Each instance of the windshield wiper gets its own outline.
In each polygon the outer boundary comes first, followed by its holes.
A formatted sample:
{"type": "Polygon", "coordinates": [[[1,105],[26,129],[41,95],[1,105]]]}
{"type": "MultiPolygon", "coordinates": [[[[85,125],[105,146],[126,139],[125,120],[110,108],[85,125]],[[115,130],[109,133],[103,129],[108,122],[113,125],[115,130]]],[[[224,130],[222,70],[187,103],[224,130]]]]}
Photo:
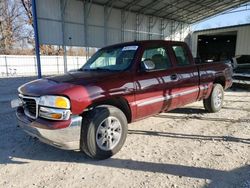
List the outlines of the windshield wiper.
{"type": "Polygon", "coordinates": [[[91,69],[81,68],[80,67],[79,71],[91,71],[91,69]]]}
{"type": "Polygon", "coordinates": [[[99,68],[91,69],[92,70],[100,70],[109,71],[113,71],[111,69],[98,67],[99,68]]]}
{"type": "Polygon", "coordinates": [[[120,71],[118,70],[117,70],[105,68],[97,67],[99,68],[89,69],[91,68],[85,69],[82,68],[81,70],[84,71],[120,71]]]}

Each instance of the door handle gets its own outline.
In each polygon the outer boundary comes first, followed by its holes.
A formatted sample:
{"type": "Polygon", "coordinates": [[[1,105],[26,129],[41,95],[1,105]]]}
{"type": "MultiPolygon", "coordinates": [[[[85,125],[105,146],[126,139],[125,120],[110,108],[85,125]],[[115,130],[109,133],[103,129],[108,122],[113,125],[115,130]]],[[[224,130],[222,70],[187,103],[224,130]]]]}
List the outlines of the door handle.
{"type": "Polygon", "coordinates": [[[170,79],[173,80],[178,80],[178,75],[176,74],[174,74],[170,76],[170,79]]]}

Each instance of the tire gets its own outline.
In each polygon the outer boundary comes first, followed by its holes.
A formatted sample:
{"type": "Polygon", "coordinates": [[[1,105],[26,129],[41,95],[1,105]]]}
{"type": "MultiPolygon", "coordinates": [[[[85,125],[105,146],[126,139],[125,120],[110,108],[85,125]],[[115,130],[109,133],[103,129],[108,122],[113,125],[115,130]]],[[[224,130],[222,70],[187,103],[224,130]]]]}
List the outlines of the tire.
{"type": "Polygon", "coordinates": [[[203,100],[203,103],[204,107],[208,112],[213,113],[220,111],[221,107],[222,109],[224,98],[224,90],[222,86],[223,85],[218,84],[214,84],[213,87],[212,91],[209,97],[208,98],[203,100]]]}
{"type": "Polygon", "coordinates": [[[87,154],[90,158],[102,160],[106,159],[112,156],[118,152],[122,147],[126,139],[128,127],[127,129],[127,121],[126,117],[123,112],[119,109],[113,106],[107,105],[102,105],[96,107],[92,110],[83,116],[82,126],[81,131],[81,138],[80,142],[81,146],[81,150],[87,154]]]}

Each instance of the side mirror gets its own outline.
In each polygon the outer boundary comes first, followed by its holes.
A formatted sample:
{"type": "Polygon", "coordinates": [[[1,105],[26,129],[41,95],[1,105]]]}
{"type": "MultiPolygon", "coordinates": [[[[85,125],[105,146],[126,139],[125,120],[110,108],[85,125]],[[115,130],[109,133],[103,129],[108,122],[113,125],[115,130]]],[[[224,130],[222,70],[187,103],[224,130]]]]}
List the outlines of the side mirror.
{"type": "Polygon", "coordinates": [[[151,60],[147,60],[149,59],[145,60],[141,63],[142,65],[143,70],[148,71],[155,69],[155,63],[151,60]]]}

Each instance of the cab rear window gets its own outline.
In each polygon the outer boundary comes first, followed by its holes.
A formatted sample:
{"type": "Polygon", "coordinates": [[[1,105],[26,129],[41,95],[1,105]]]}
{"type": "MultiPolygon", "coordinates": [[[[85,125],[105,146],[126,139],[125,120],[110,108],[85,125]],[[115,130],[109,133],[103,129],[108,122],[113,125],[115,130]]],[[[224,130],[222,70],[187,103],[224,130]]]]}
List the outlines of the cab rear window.
{"type": "Polygon", "coordinates": [[[189,62],[188,54],[186,50],[186,49],[183,48],[183,46],[172,46],[172,48],[174,52],[176,59],[178,67],[179,66],[183,66],[190,65],[190,60],[189,62]]]}

